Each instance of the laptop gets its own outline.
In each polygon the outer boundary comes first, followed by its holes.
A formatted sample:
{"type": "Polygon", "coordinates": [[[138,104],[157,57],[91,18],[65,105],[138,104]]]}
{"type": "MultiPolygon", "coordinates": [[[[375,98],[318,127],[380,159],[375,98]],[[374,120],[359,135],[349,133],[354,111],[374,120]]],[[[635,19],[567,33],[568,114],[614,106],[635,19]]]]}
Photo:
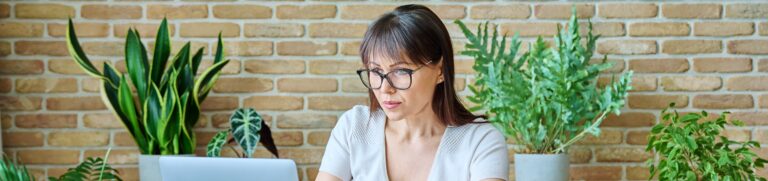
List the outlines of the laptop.
{"type": "Polygon", "coordinates": [[[289,159],[269,159],[247,158],[221,158],[199,157],[161,157],[159,161],[160,169],[160,173],[164,181],[298,181],[298,171],[295,162],[289,159]]]}

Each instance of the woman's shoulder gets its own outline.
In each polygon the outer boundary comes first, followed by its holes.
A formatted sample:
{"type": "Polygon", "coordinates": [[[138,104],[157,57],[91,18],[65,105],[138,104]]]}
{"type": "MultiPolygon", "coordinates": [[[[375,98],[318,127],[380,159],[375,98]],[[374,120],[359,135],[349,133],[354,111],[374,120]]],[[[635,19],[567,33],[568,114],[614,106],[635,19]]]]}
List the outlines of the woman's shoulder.
{"type": "Polygon", "coordinates": [[[495,142],[505,139],[501,131],[500,131],[491,123],[482,118],[477,118],[471,123],[466,124],[453,128],[459,130],[457,133],[463,134],[462,136],[470,140],[470,142],[478,143],[483,142],[489,142],[487,141],[495,142]]]}
{"type": "Polygon", "coordinates": [[[361,105],[355,105],[350,109],[344,112],[339,119],[339,123],[336,124],[345,124],[349,125],[360,124],[366,122],[371,118],[372,118],[372,114],[376,115],[376,112],[372,113],[370,110],[369,106],[361,105]]]}
{"type": "Polygon", "coordinates": [[[369,128],[369,124],[374,124],[379,118],[383,113],[375,112],[371,112],[369,106],[361,105],[355,105],[350,109],[344,112],[339,118],[336,124],[337,129],[338,128],[350,130],[363,129],[369,128]]]}

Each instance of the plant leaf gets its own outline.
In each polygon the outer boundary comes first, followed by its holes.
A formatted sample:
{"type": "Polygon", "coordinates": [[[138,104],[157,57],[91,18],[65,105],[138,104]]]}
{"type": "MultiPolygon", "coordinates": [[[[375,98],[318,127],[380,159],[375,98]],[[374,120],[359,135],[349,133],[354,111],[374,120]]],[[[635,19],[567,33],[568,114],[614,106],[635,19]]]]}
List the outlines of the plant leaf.
{"type": "Polygon", "coordinates": [[[241,108],[235,111],[230,118],[230,123],[233,135],[233,137],[242,148],[246,157],[251,157],[255,149],[259,142],[260,138],[259,132],[262,128],[262,118],[254,109],[250,108],[245,109],[241,108]]]}
{"type": "Polygon", "coordinates": [[[222,148],[226,142],[228,134],[228,130],[224,131],[221,131],[216,134],[209,142],[207,145],[207,151],[206,153],[207,157],[220,157],[222,148]]]}

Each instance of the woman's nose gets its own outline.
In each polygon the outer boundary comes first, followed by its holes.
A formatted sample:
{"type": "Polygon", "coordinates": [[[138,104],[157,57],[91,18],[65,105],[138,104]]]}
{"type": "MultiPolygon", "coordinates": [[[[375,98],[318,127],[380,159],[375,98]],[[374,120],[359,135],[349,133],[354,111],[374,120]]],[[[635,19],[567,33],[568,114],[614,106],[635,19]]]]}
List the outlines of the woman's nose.
{"type": "Polygon", "coordinates": [[[390,81],[385,80],[382,84],[380,90],[385,93],[390,94],[392,94],[396,92],[396,89],[388,82],[390,81]]]}

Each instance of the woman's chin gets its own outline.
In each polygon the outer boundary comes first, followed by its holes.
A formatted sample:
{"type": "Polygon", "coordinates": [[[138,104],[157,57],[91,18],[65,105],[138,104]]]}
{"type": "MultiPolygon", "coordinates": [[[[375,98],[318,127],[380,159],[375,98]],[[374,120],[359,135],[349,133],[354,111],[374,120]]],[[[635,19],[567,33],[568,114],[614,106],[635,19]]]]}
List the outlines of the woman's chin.
{"type": "Polygon", "coordinates": [[[403,116],[402,112],[401,112],[397,110],[390,110],[384,109],[385,115],[386,115],[388,120],[401,120],[403,116]]]}

